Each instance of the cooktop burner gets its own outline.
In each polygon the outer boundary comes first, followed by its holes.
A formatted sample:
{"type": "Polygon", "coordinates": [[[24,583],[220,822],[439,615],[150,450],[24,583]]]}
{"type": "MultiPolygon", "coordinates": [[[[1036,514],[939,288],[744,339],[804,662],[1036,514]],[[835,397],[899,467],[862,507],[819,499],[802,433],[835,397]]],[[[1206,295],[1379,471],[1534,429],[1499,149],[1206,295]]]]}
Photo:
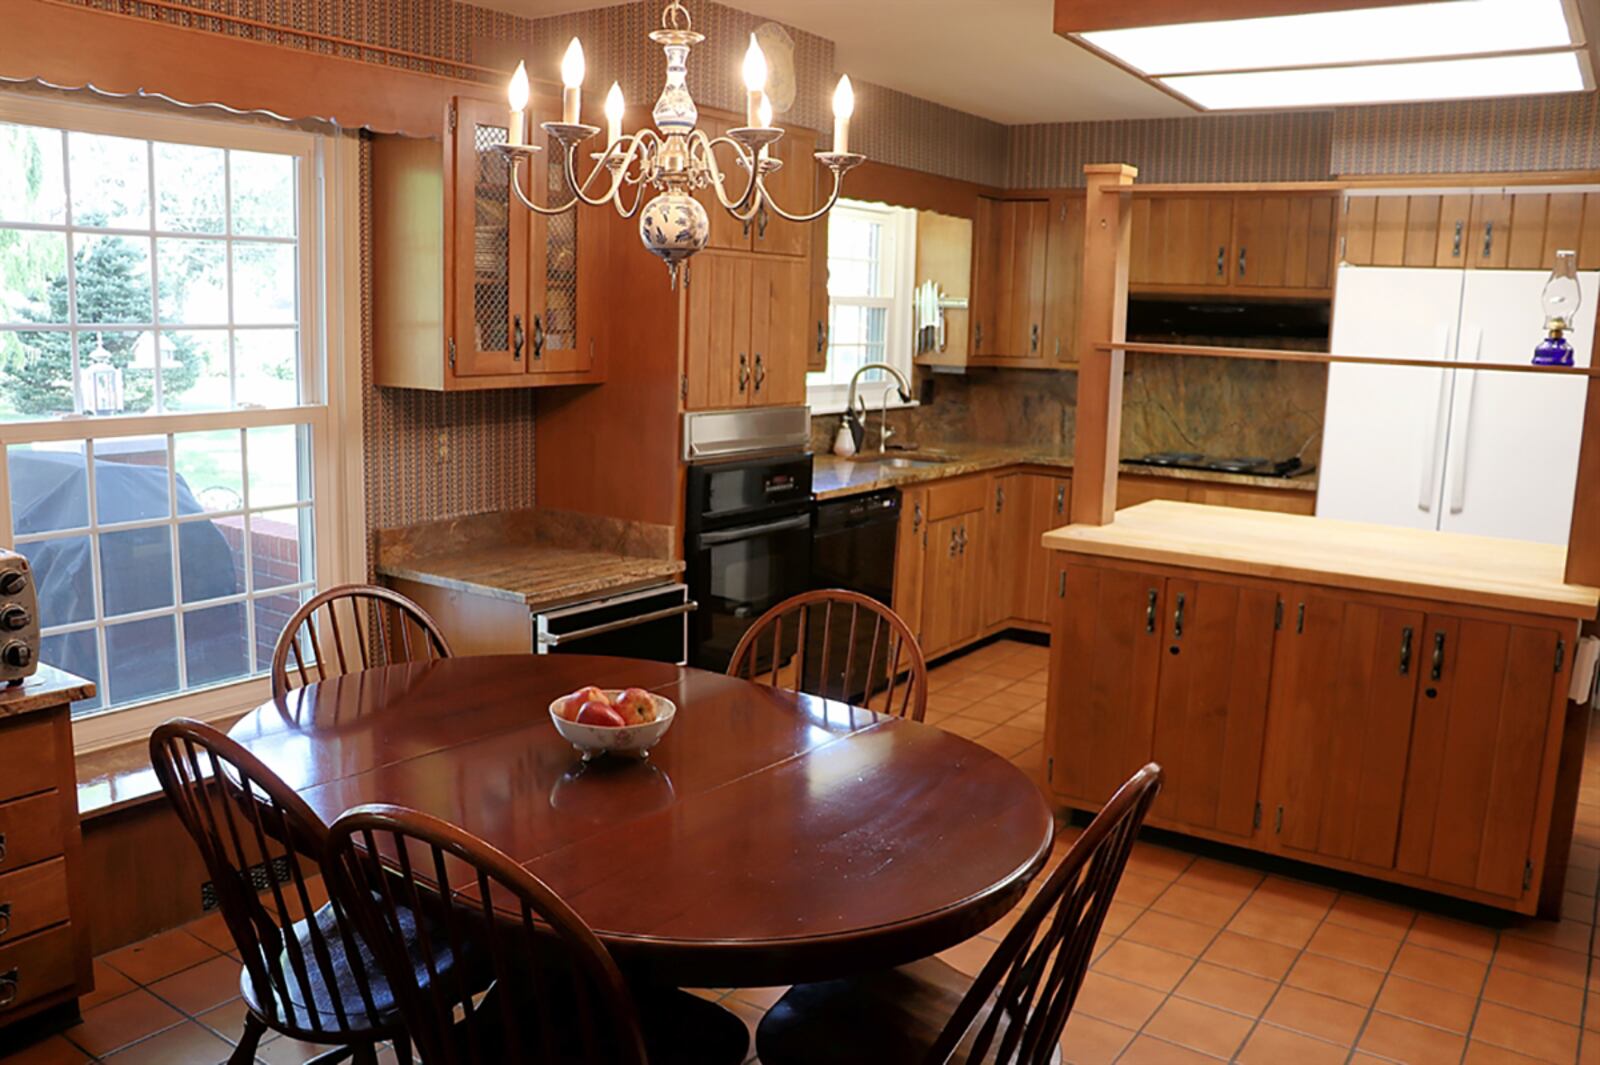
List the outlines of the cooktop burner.
{"type": "Polygon", "coordinates": [[[1303,464],[1299,457],[1278,460],[1254,457],[1218,457],[1188,452],[1159,452],[1123,461],[1136,465],[1212,471],[1260,476],[1287,478],[1312,472],[1313,468],[1303,464]]]}

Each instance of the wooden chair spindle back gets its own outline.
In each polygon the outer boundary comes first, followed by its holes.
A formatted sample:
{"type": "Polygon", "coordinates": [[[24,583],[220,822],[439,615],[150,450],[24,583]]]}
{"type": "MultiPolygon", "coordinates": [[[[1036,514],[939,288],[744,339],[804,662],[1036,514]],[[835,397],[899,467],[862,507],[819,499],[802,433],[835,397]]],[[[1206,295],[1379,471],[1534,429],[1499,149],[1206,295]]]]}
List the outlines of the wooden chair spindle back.
{"type": "Polygon", "coordinates": [[[389,664],[448,657],[453,653],[437,623],[417,604],[391,589],[366,585],[341,585],[320,593],[302,605],[288,621],[275,646],[271,670],[274,699],[281,703],[289,691],[338,675],[389,664]]]}

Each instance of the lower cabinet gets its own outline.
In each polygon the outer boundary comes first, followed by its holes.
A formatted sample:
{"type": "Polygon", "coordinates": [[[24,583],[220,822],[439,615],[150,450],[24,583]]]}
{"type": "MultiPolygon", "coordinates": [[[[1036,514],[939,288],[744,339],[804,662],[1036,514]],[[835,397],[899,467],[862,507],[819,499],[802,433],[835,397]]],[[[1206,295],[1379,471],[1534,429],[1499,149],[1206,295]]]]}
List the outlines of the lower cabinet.
{"type": "Polygon", "coordinates": [[[1150,817],[1156,825],[1527,913],[1538,911],[1548,877],[1558,898],[1566,854],[1548,853],[1556,812],[1561,767],[1582,754],[1564,741],[1566,669],[1577,624],[1559,619],[1472,609],[1341,589],[1278,584],[1268,580],[1059,554],[1055,556],[1046,777],[1054,794],[1068,805],[1096,808],[1139,766],[1152,759],[1163,766],[1167,779],[1150,817]]]}
{"type": "Polygon", "coordinates": [[[898,530],[892,607],[908,625],[920,644],[925,646],[923,631],[925,569],[930,538],[927,516],[928,489],[924,485],[902,489],[900,520],[898,530]]]}

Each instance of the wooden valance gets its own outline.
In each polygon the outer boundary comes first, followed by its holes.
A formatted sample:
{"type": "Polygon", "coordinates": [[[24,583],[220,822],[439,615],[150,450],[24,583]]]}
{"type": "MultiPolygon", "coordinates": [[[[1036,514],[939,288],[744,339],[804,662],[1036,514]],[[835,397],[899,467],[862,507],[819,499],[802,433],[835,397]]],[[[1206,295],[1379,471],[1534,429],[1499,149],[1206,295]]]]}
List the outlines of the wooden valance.
{"type": "MultiPolygon", "coordinates": [[[[239,112],[262,113],[285,119],[323,121],[343,128],[428,137],[440,137],[448,99],[465,91],[498,92],[505,76],[482,67],[419,56],[414,61],[451,71],[455,76],[424,73],[221,33],[189,28],[47,0],[0,0],[0,79],[68,89],[92,89],[110,95],[164,98],[184,105],[218,106],[239,112]]],[[[348,47],[401,56],[396,50],[282,28],[274,31],[291,38],[300,37],[331,47],[348,47]]],[[[203,15],[224,25],[247,22],[218,12],[203,15]]]]}

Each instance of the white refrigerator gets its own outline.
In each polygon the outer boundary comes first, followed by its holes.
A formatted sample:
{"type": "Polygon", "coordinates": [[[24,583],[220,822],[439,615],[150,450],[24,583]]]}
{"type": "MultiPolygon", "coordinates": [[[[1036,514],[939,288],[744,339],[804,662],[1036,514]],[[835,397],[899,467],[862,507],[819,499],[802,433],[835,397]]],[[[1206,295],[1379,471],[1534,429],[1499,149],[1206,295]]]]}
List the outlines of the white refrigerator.
{"type": "MultiPolygon", "coordinates": [[[[1317,507],[1318,516],[1558,544],[1565,544],[1569,529],[1587,380],[1575,375],[1334,364],[1330,366],[1317,507]]],[[[1540,297],[1549,272],[1490,270],[1469,271],[1341,266],[1337,282],[1331,341],[1334,354],[1410,356],[1459,362],[1529,360],[1544,331],[1540,297]]],[[[1569,337],[1580,365],[1590,365],[1600,273],[1580,273],[1584,301],[1569,337]]]]}

